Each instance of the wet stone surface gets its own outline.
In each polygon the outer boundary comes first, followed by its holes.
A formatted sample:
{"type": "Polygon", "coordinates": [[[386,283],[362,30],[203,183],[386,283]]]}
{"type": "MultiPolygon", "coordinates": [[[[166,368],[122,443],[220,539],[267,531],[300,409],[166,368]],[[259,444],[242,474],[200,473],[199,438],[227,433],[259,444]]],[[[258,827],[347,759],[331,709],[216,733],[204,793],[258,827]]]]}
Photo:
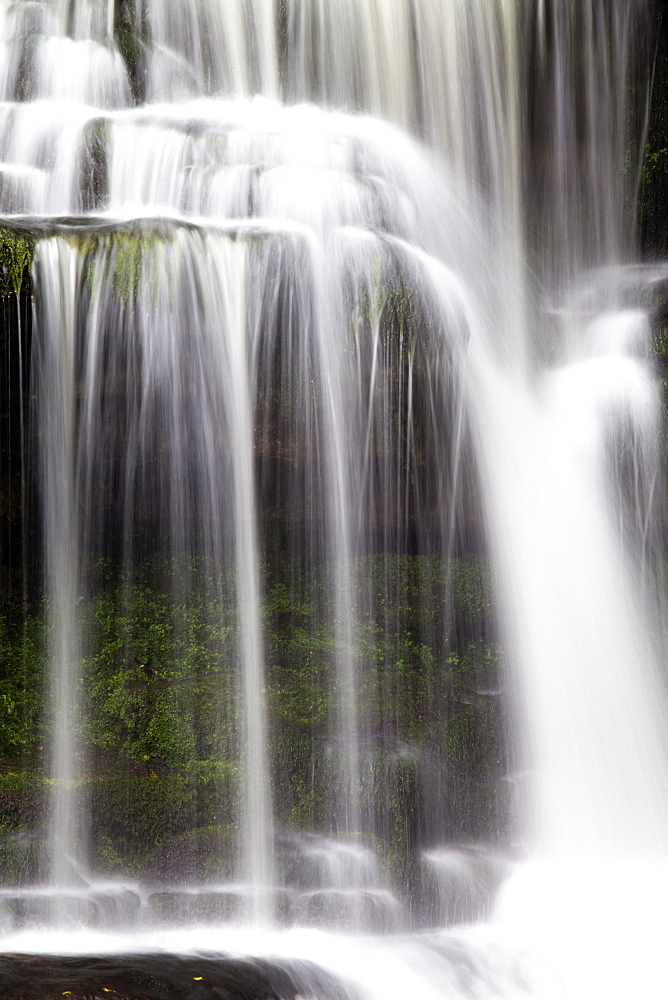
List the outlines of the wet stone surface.
{"type": "Polygon", "coordinates": [[[55,956],[7,955],[0,957],[0,1000],[48,1000],[65,997],[69,1000],[172,1000],[205,1000],[210,997],[228,1000],[291,1000],[305,994],[325,1000],[355,999],[355,992],[311,963],[204,957],[179,957],[162,953],[130,956],[55,956]]]}

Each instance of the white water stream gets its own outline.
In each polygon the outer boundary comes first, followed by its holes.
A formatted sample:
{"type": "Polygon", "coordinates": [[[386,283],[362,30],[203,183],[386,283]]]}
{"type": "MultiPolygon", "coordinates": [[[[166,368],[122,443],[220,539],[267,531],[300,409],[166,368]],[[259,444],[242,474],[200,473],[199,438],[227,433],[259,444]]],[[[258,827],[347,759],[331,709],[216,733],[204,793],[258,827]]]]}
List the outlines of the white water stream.
{"type": "MultiPolygon", "coordinates": [[[[8,924],[1,946],[10,952],[204,951],[308,958],[374,997],[660,998],[668,982],[659,959],[668,926],[668,795],[666,691],[656,614],[655,500],[660,488],[661,402],[649,358],[650,334],[639,277],[615,280],[632,251],[632,178],[623,174],[631,61],[637,31],[654,8],[643,0],[530,0],[247,0],[139,0],[113,3],[1,1],[0,6],[0,211],[8,225],[40,232],[33,270],[35,367],[47,594],[50,599],[54,746],[47,926],[19,931],[8,924]],[[282,888],[276,869],[270,759],[261,582],[262,539],[257,472],[263,409],[289,383],[293,395],[292,431],[310,465],[287,481],[291,503],[313,527],[308,544],[330,563],[337,648],[332,740],[337,763],[329,806],[332,839],[306,845],[304,858],[323,857],[320,893],[354,900],[344,911],[347,930],[364,925],[365,906],[377,907],[387,928],[399,925],[397,900],[363,850],[344,838],[375,833],[364,805],[364,737],[371,713],[369,664],[357,656],[359,612],[372,595],[354,580],[365,537],[422,509],[413,492],[421,458],[416,412],[429,409],[431,480],[439,500],[435,548],[450,556],[469,442],[480,488],[512,696],[518,841],[527,861],[516,864],[485,924],[397,938],[268,931],[282,888]],[[244,895],[243,918],[254,930],[215,926],[154,930],[151,891],[128,887],[143,915],[140,934],[59,931],[76,897],[117,892],[83,871],[90,831],[86,807],[74,790],[84,767],[74,725],[81,703],[79,593],[88,572],[87,556],[105,530],[110,496],[125,563],[131,565],[145,515],[177,567],[171,587],[186,603],[196,592],[192,556],[202,556],[218,598],[236,602],[238,682],[217,707],[238,740],[242,773],[234,883],[206,891],[244,895]],[[396,332],[411,377],[396,385],[382,317],[392,286],[412,289],[420,332],[396,332]],[[428,372],[428,405],[417,399],[421,363],[428,372]],[[405,438],[392,422],[394,413],[407,421],[405,438]]],[[[468,861],[445,847],[432,864],[468,861]]]]}

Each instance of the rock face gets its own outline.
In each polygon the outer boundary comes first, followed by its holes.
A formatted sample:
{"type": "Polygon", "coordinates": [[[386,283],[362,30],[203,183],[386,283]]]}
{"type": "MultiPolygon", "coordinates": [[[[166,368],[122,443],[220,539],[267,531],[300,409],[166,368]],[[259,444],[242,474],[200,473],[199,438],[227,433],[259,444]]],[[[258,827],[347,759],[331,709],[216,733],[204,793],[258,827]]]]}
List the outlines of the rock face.
{"type": "Polygon", "coordinates": [[[68,996],[73,1000],[82,1000],[93,995],[105,995],[123,1000],[171,1000],[177,996],[183,1000],[201,1000],[214,996],[243,996],[251,1000],[271,1000],[278,996],[290,1000],[302,995],[316,995],[324,1000],[355,1000],[358,995],[354,988],[311,963],[200,957],[192,958],[148,954],[109,957],[63,958],[38,956],[0,957],[0,997],[5,1000],[40,1000],[52,996],[68,996]]]}

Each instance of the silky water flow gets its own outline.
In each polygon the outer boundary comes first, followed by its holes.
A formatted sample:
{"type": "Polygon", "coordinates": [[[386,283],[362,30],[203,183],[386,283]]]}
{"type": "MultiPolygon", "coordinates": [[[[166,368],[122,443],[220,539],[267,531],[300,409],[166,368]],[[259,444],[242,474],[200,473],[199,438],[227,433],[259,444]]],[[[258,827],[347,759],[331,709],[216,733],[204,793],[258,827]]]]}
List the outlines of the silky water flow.
{"type": "MultiPolygon", "coordinates": [[[[635,125],[630,101],[642,88],[642,40],[656,13],[646,0],[364,0],[101,0],[1,1],[0,209],[4,234],[33,242],[31,338],[28,358],[30,408],[21,413],[22,497],[36,496],[50,673],[44,700],[50,802],[40,880],[0,888],[0,918],[5,952],[102,956],[153,952],[306,964],[288,996],[655,998],[665,990],[668,805],[666,690],[660,620],[661,398],[650,355],[652,312],[668,270],[633,266],[633,187],[642,149],[642,107],[635,125]],[[194,608],[206,624],[214,685],[183,669],[166,718],[193,759],[218,756],[213,783],[221,821],[207,844],[209,876],[103,868],[90,751],[90,623],[85,610],[109,565],[118,581],[117,605],[129,615],[141,587],[159,587],[173,610],[168,632],[184,657],[194,608]],[[311,628],[306,679],[274,667],[268,607],[282,574],[308,609],[287,631],[311,628]],[[298,683],[321,687],[294,772],[286,770],[280,749],[301,706],[298,683]],[[477,632],[459,606],[465,564],[488,592],[477,632]],[[391,661],[404,632],[424,651],[418,666],[391,661]],[[455,718],[470,727],[470,767],[458,758],[455,718]]],[[[195,789],[187,805],[194,837],[203,823],[195,789]]],[[[103,683],[130,684],[121,671],[103,683]]]]}

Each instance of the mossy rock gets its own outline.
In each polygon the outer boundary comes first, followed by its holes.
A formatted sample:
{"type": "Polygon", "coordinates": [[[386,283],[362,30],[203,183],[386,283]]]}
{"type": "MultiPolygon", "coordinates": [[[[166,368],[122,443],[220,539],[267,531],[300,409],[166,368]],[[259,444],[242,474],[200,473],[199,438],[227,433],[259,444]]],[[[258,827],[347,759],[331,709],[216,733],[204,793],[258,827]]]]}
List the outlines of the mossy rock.
{"type": "Polygon", "coordinates": [[[26,275],[30,273],[34,252],[34,240],[26,233],[3,227],[0,230],[0,296],[4,297],[14,294],[16,297],[20,294],[26,275]]]}
{"type": "Polygon", "coordinates": [[[88,122],[84,129],[81,143],[80,164],[82,211],[88,213],[101,210],[106,202],[108,194],[108,172],[109,120],[102,118],[95,118],[88,122]]]}
{"type": "Polygon", "coordinates": [[[91,825],[95,835],[94,853],[98,864],[117,871],[122,863],[126,875],[142,876],[147,871],[170,871],[171,858],[190,856],[189,866],[195,869],[203,862],[198,837],[188,840],[194,830],[206,829],[210,838],[214,828],[225,831],[235,819],[237,797],[235,788],[222,786],[219,775],[180,774],[176,775],[119,776],[91,779],[87,788],[91,806],[91,825]]]}
{"type": "Polygon", "coordinates": [[[0,836],[0,888],[10,888],[20,886],[45,884],[49,868],[47,841],[43,835],[27,831],[0,836]]]}
{"type": "Polygon", "coordinates": [[[144,103],[146,95],[147,65],[147,54],[150,43],[145,16],[137,17],[137,0],[117,0],[114,12],[114,40],[124,62],[133,98],[136,104],[144,103]]]}
{"type": "Polygon", "coordinates": [[[20,833],[32,830],[39,830],[43,826],[50,785],[48,780],[27,773],[12,772],[0,774],[0,833],[5,834],[20,833]]]}
{"type": "Polygon", "coordinates": [[[148,879],[171,885],[207,883],[232,879],[235,874],[237,856],[237,827],[233,824],[215,825],[190,830],[182,835],[165,841],[155,853],[147,873],[148,879]]]}

